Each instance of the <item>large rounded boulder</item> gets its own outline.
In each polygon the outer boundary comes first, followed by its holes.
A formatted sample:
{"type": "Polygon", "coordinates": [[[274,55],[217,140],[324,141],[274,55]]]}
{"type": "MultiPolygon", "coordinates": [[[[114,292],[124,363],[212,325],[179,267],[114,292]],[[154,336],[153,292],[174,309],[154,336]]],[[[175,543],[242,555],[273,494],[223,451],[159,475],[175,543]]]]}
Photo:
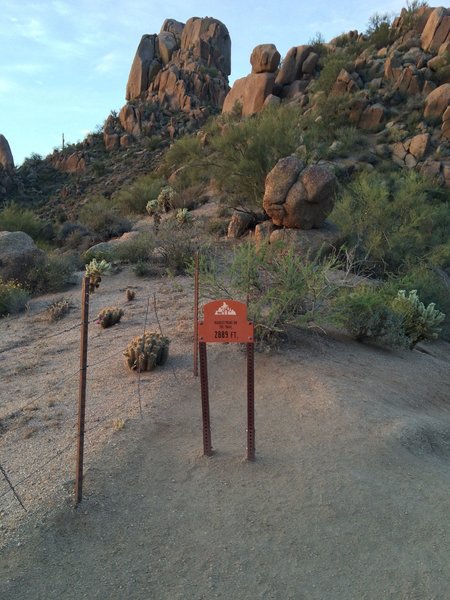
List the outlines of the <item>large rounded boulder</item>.
{"type": "Polygon", "coordinates": [[[298,157],[290,156],[280,160],[266,177],[263,205],[265,211],[275,225],[295,229],[309,229],[321,227],[334,206],[336,186],[336,178],[333,172],[325,165],[314,165],[306,166],[298,157]]]}

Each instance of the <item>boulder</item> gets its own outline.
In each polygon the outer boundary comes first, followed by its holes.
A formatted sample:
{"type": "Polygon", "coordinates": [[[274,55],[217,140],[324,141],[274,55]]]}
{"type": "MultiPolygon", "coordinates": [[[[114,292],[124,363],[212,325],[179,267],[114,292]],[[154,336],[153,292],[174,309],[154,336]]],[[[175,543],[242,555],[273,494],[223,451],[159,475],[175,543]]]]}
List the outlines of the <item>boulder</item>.
{"type": "Polygon", "coordinates": [[[104,145],[105,145],[105,149],[109,151],[119,148],[120,144],[120,135],[116,133],[106,133],[106,131],[103,135],[104,145]]]}
{"type": "Polygon", "coordinates": [[[83,172],[86,168],[86,161],[84,153],[80,151],[75,152],[67,156],[62,156],[59,154],[54,155],[54,158],[52,158],[52,164],[57,170],[69,173],[78,173],[83,172]]]}
{"type": "Polygon", "coordinates": [[[250,59],[250,62],[252,66],[252,73],[274,73],[278,68],[281,56],[274,44],[262,44],[255,47],[252,52],[250,59]]]}
{"type": "Polygon", "coordinates": [[[275,79],[275,74],[265,72],[267,73],[252,73],[247,76],[245,86],[243,97],[242,116],[250,116],[261,111],[264,105],[266,98],[272,93],[275,79]]]}
{"type": "Polygon", "coordinates": [[[14,169],[14,161],[12,153],[8,142],[4,135],[0,134],[0,164],[6,169],[14,169]]]}
{"type": "Polygon", "coordinates": [[[183,29],[181,37],[181,53],[191,52],[195,60],[203,59],[206,63],[208,67],[214,67],[218,69],[226,76],[230,75],[231,71],[231,42],[228,30],[225,25],[216,19],[207,17],[203,18],[193,17],[188,20],[183,29]]]}
{"type": "Polygon", "coordinates": [[[442,44],[450,40],[450,9],[442,7],[438,7],[432,11],[428,19],[421,35],[420,41],[422,49],[428,52],[428,51],[437,52],[442,44]]]}
{"type": "Polygon", "coordinates": [[[136,107],[130,104],[126,104],[121,110],[119,114],[119,120],[122,127],[124,131],[132,135],[139,135],[141,132],[141,121],[139,111],[136,107]]]}
{"type": "Polygon", "coordinates": [[[157,53],[163,65],[167,65],[170,61],[174,52],[178,49],[179,45],[177,39],[173,33],[165,31],[162,31],[157,37],[157,53]]]}
{"type": "Polygon", "coordinates": [[[183,29],[186,24],[183,23],[170,18],[165,20],[161,28],[160,33],[167,32],[173,34],[175,37],[179,47],[181,44],[181,37],[183,29]]]}
{"type": "Polygon", "coordinates": [[[308,229],[320,227],[330,213],[334,205],[334,197],[336,186],[336,178],[330,169],[323,165],[313,165],[306,167],[300,159],[292,156],[280,160],[266,177],[265,193],[262,206],[275,225],[289,228],[302,229],[308,229]]]}
{"type": "Polygon", "coordinates": [[[233,238],[235,239],[241,237],[247,233],[249,229],[254,223],[254,218],[252,214],[248,213],[235,211],[232,216],[230,222],[228,226],[228,230],[227,234],[228,238],[233,238]]]}
{"type": "Polygon", "coordinates": [[[22,281],[27,272],[45,259],[45,253],[36,246],[32,238],[24,232],[16,232],[0,231],[0,278],[6,281],[12,279],[22,281]]]}
{"type": "Polygon", "coordinates": [[[450,105],[446,110],[443,115],[442,123],[442,127],[441,129],[443,138],[448,139],[450,139],[450,105]]]}
{"type": "Polygon", "coordinates": [[[450,83],[446,83],[446,84],[439,86],[428,95],[425,100],[424,117],[428,119],[441,119],[443,115],[450,103],[450,83]]]}
{"type": "Polygon", "coordinates": [[[261,223],[257,224],[255,228],[255,242],[258,244],[265,242],[269,242],[271,233],[276,229],[276,227],[271,220],[266,220],[261,223]]]}
{"type": "Polygon", "coordinates": [[[319,56],[318,54],[314,52],[310,52],[307,56],[306,58],[303,62],[301,68],[303,73],[306,74],[312,74],[317,65],[319,60],[319,56]]]}
{"type": "Polygon", "coordinates": [[[328,250],[336,247],[341,236],[338,228],[332,223],[325,221],[320,228],[306,230],[294,229],[275,229],[271,232],[269,240],[271,244],[273,243],[282,242],[293,247],[299,254],[306,256],[311,254],[315,254],[324,249],[328,250]]]}
{"type": "Polygon", "coordinates": [[[359,91],[359,87],[352,76],[345,69],[341,69],[335,82],[332,88],[330,94],[336,96],[340,96],[359,91]]]}
{"type": "Polygon", "coordinates": [[[377,103],[372,105],[367,106],[363,111],[359,120],[358,127],[365,130],[372,131],[379,131],[382,127],[384,121],[385,115],[385,109],[383,105],[377,103]]]}
{"type": "Polygon", "coordinates": [[[224,101],[222,109],[222,113],[231,113],[235,108],[237,102],[240,106],[240,113],[243,106],[245,89],[246,87],[247,77],[243,77],[235,81],[231,89],[227,95],[224,101]]]}
{"type": "Polygon", "coordinates": [[[423,133],[415,136],[411,138],[408,150],[409,152],[417,161],[421,161],[425,157],[429,150],[431,137],[429,133],[423,133]]]}
{"type": "Polygon", "coordinates": [[[312,51],[311,45],[302,45],[304,46],[293,47],[288,51],[282,63],[275,82],[280,85],[288,85],[297,79],[302,78],[302,68],[305,61],[308,56],[312,51]]]}
{"type": "Polygon", "coordinates": [[[157,62],[156,49],[156,41],[157,37],[155,33],[152,35],[143,35],[135,55],[131,68],[126,89],[126,100],[130,101],[139,97],[143,91],[147,89],[150,82],[149,72],[151,71],[152,63],[157,62]]]}

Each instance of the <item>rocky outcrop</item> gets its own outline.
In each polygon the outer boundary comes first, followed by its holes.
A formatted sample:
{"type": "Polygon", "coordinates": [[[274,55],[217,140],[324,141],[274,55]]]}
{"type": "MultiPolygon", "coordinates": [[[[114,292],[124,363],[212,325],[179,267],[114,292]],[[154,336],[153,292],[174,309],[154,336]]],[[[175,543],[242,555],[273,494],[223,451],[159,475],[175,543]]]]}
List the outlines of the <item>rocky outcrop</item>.
{"type": "Polygon", "coordinates": [[[255,219],[253,215],[249,213],[243,212],[239,212],[235,211],[233,214],[229,224],[227,234],[228,238],[238,238],[243,236],[249,229],[254,223],[255,219]]]}
{"type": "Polygon", "coordinates": [[[0,134],[0,165],[2,166],[7,170],[14,168],[14,161],[12,153],[8,142],[4,135],[0,134]]]}
{"type": "Polygon", "coordinates": [[[321,165],[306,166],[298,157],[290,156],[280,160],[266,177],[263,207],[265,211],[275,225],[289,228],[302,229],[319,228],[333,209],[336,186],[336,178],[328,167],[321,165]]]}
{"type": "Polygon", "coordinates": [[[425,159],[429,152],[431,147],[431,137],[429,133],[426,133],[417,135],[402,142],[398,142],[392,145],[392,160],[403,167],[405,166],[410,169],[414,168],[425,159]]]}
{"type": "Polygon", "coordinates": [[[338,228],[332,223],[325,221],[320,228],[306,230],[296,229],[273,229],[269,236],[269,243],[273,244],[278,242],[282,242],[293,247],[298,254],[308,256],[315,254],[325,249],[329,249],[337,247],[341,235],[338,228]]]}
{"type": "MultiPolygon", "coordinates": [[[[132,64],[126,88],[126,98],[129,103],[121,109],[119,117],[120,127],[105,127],[105,146],[112,149],[128,145],[134,136],[159,132],[168,125],[164,116],[181,112],[188,116],[188,121],[197,124],[202,122],[210,115],[210,109],[214,110],[221,109],[226,96],[229,90],[228,77],[231,71],[231,40],[226,26],[216,19],[192,17],[185,24],[173,19],[166,19],[159,34],[147,34],[142,37],[132,64]],[[124,132],[129,136],[123,137],[124,132]]],[[[167,130],[167,137],[173,139],[176,133],[185,133],[186,119],[177,119],[180,123],[178,127],[172,123],[173,131],[171,135],[167,130]]]]}
{"type": "Polygon", "coordinates": [[[32,238],[24,232],[16,232],[0,231],[0,278],[6,281],[13,279],[20,281],[24,274],[44,259],[45,253],[36,246],[32,238]]]}
{"type": "Polygon", "coordinates": [[[52,164],[57,170],[62,171],[68,173],[80,173],[86,169],[86,160],[85,153],[81,151],[77,151],[65,156],[60,153],[54,154],[51,159],[52,164]]]}
{"type": "Polygon", "coordinates": [[[437,52],[440,46],[447,41],[450,41],[450,9],[441,7],[435,9],[431,12],[421,35],[420,42],[422,49],[428,52],[430,51],[437,52]]]}
{"type": "Polygon", "coordinates": [[[450,104],[450,83],[448,83],[438,87],[427,96],[425,100],[424,117],[428,119],[441,119],[450,104]]]}
{"type": "Polygon", "coordinates": [[[260,111],[269,104],[279,104],[281,100],[303,102],[307,88],[312,79],[320,57],[313,50],[311,46],[298,46],[289,50],[280,68],[278,69],[280,57],[279,53],[273,44],[263,44],[254,48],[250,59],[253,73],[236,81],[226,98],[221,112],[228,113],[236,109],[243,116],[249,116],[260,111]]]}

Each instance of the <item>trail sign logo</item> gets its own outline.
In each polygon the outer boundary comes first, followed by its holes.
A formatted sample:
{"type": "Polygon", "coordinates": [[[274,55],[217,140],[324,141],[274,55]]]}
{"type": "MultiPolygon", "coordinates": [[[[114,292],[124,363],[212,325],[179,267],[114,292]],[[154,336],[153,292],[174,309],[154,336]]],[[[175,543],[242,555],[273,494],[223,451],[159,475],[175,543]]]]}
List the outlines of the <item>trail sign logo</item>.
{"type": "Polygon", "coordinates": [[[253,343],[254,339],[253,323],[247,321],[247,308],[246,304],[231,300],[219,300],[205,304],[203,308],[204,318],[199,323],[198,330],[199,342],[216,343],[253,343]]]}

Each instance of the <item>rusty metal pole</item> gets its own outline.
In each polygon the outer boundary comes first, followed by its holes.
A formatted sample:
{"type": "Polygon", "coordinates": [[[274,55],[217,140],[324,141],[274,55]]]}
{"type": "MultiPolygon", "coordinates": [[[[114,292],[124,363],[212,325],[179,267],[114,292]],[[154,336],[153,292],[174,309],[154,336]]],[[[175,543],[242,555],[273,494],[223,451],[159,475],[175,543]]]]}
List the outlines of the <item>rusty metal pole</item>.
{"type": "Polygon", "coordinates": [[[247,460],[254,461],[255,457],[255,425],[254,402],[254,343],[248,343],[247,346],[247,460]]]}
{"type": "Polygon", "coordinates": [[[213,454],[212,449],[210,423],[210,417],[209,394],[208,384],[207,361],[207,351],[205,342],[200,342],[199,345],[200,371],[201,390],[202,410],[203,432],[203,447],[204,455],[209,457],[213,454]]]}
{"type": "Polygon", "coordinates": [[[194,289],[194,364],[193,368],[194,376],[197,377],[198,375],[198,319],[199,297],[199,255],[196,251],[195,256],[194,289]]]}
{"type": "Polygon", "coordinates": [[[75,488],[75,507],[81,502],[82,498],[83,472],[84,439],[85,427],[86,388],[87,374],[88,329],[89,315],[89,289],[90,281],[89,277],[84,277],[82,284],[81,326],[80,355],[80,368],[79,391],[78,414],[78,422],[77,433],[78,431],[75,488]]]}

